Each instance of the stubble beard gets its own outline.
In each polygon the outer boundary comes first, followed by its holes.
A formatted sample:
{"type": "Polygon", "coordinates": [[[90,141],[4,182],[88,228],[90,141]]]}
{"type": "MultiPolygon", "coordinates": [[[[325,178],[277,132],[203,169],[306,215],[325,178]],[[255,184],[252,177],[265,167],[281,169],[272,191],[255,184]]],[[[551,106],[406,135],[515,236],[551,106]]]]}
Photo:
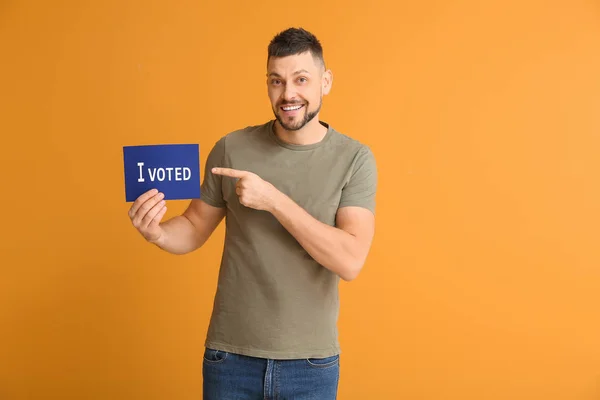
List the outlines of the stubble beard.
{"type": "Polygon", "coordinates": [[[280,110],[280,106],[276,109],[272,109],[277,120],[284,129],[288,131],[296,131],[301,129],[312,120],[313,120],[320,110],[322,105],[322,98],[321,98],[317,109],[311,112],[307,111],[310,104],[306,103],[304,112],[304,116],[301,120],[291,123],[291,124],[284,121],[277,111],[280,110]]]}

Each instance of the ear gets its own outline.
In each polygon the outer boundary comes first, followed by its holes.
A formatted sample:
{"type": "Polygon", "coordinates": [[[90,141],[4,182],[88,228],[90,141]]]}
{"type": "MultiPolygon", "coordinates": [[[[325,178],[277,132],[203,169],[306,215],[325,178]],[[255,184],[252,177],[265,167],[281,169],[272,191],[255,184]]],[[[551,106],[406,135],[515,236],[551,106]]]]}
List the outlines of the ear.
{"type": "Polygon", "coordinates": [[[332,86],[333,79],[333,75],[331,71],[332,70],[328,70],[324,72],[323,71],[322,80],[322,86],[323,94],[325,95],[329,94],[330,91],[332,86]]]}

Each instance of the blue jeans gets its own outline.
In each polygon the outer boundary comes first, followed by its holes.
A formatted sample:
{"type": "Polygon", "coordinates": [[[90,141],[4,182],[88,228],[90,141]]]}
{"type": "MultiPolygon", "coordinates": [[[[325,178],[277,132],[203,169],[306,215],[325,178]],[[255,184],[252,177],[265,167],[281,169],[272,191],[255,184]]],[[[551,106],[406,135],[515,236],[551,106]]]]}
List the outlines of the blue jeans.
{"type": "Polygon", "coordinates": [[[340,368],[339,355],[325,358],[313,359],[276,360],[251,357],[207,348],[204,353],[203,368],[203,400],[210,400],[335,400],[337,395],[340,368]]]}

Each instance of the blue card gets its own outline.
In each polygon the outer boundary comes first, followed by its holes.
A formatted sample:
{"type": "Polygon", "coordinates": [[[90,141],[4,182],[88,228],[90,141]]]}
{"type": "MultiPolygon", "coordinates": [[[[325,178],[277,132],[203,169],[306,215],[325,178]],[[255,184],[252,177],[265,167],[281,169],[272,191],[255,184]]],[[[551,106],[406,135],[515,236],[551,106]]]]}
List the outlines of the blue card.
{"type": "Polygon", "coordinates": [[[161,145],[123,146],[126,202],[133,202],[142,194],[151,189],[157,189],[165,195],[164,199],[168,200],[200,198],[200,177],[199,144],[169,144],[161,145]]]}

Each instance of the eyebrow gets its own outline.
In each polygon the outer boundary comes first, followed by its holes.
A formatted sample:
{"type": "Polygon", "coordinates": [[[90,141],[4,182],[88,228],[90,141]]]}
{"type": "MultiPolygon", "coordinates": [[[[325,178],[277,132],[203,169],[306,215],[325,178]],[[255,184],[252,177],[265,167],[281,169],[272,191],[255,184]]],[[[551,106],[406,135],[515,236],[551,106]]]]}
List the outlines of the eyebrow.
{"type": "MultiPolygon", "coordinates": [[[[302,70],[295,71],[293,74],[293,75],[297,75],[303,73],[310,74],[310,72],[304,69],[300,69],[302,70]]],[[[282,76],[274,72],[270,72],[268,76],[271,76],[280,77],[282,76]]]]}

